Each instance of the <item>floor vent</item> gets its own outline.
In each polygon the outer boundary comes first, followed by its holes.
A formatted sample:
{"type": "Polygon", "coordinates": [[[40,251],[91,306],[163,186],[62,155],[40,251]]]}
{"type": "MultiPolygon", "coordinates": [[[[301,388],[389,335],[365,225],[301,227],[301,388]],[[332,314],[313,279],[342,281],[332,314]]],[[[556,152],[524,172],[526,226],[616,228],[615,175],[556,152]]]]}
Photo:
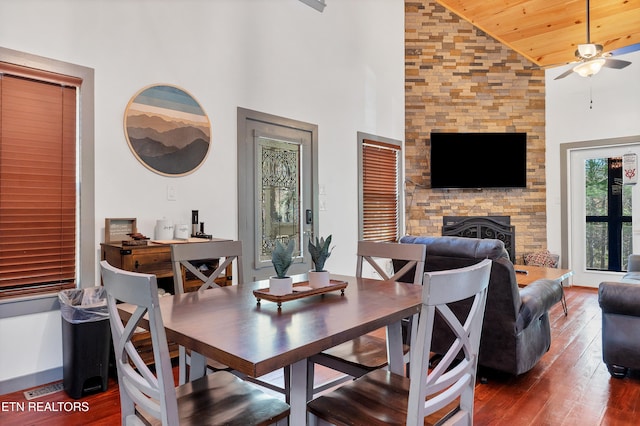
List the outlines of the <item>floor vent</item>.
{"type": "Polygon", "coordinates": [[[46,385],[39,388],[33,389],[29,391],[25,391],[24,395],[27,400],[31,400],[58,392],[64,389],[63,381],[58,382],[46,385]]]}

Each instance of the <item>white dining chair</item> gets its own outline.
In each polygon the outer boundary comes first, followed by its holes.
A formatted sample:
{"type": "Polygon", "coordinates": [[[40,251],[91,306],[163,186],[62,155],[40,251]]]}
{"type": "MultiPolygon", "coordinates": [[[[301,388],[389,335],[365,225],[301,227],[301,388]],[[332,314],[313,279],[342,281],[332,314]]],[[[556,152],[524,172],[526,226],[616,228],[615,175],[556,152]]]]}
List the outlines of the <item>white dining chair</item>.
{"type": "MultiPolygon", "coordinates": [[[[235,262],[237,271],[236,276],[238,285],[243,285],[242,262],[242,241],[211,241],[209,242],[181,243],[171,245],[171,253],[174,275],[174,288],[176,293],[183,293],[185,289],[183,272],[189,271],[195,279],[200,281],[197,291],[204,291],[211,288],[219,288],[214,280],[224,273],[229,265],[235,262]],[[223,259],[215,270],[205,273],[199,269],[205,259],[223,259]]],[[[227,370],[246,381],[252,382],[270,390],[283,394],[288,403],[290,397],[289,393],[290,387],[289,367],[285,367],[283,377],[283,386],[264,380],[248,376],[237,371],[233,371],[226,365],[214,359],[206,359],[207,369],[211,371],[227,370]]],[[[188,367],[190,363],[190,351],[182,346],[179,346],[179,383],[184,384],[187,380],[188,367]]]]}
{"type": "MultiPolygon", "coordinates": [[[[236,276],[238,284],[242,282],[242,241],[204,241],[191,243],[180,243],[171,245],[171,258],[173,270],[175,294],[181,294],[188,290],[185,287],[185,276],[190,275],[197,283],[197,291],[203,291],[210,288],[219,288],[215,281],[220,276],[226,272],[227,267],[235,261],[238,272],[236,276]],[[217,268],[212,271],[201,271],[200,266],[212,260],[217,260],[217,268]]],[[[184,385],[187,381],[188,369],[190,363],[190,351],[183,346],[179,346],[179,383],[184,385]]],[[[214,359],[207,359],[207,368],[213,371],[229,370],[228,366],[214,359]]]]}
{"type": "MultiPolygon", "coordinates": [[[[363,375],[373,370],[385,367],[387,363],[387,341],[379,332],[366,334],[357,338],[326,350],[308,359],[308,397],[346,381],[363,375]],[[315,364],[322,365],[345,374],[347,374],[314,387],[314,372],[315,364]]],[[[359,241],[357,251],[356,277],[363,277],[364,265],[370,265],[382,280],[399,281],[408,275],[414,284],[418,285],[422,284],[426,249],[424,245],[359,241]],[[388,269],[392,267],[392,260],[399,260],[406,261],[406,265],[390,274],[388,269]]],[[[409,346],[413,326],[417,322],[407,319],[405,326],[407,337],[403,350],[405,354],[405,363],[409,361],[409,346]]]]}
{"type": "Polygon", "coordinates": [[[314,399],[307,404],[311,424],[353,425],[356,418],[359,425],[401,425],[414,426],[428,424],[463,425],[473,426],[474,391],[476,382],[477,361],[492,260],[486,259],[478,264],[459,269],[425,273],[422,296],[422,303],[416,339],[411,349],[410,378],[392,373],[384,369],[375,370],[314,399]],[[436,314],[445,320],[454,336],[451,345],[435,368],[429,368],[431,338],[436,314]],[[469,311],[459,319],[447,304],[469,299],[469,311]]]}
{"type": "Polygon", "coordinates": [[[200,281],[198,285],[198,290],[204,290],[208,288],[215,288],[219,287],[214,281],[226,271],[227,267],[236,261],[236,283],[243,283],[242,266],[242,241],[209,241],[207,242],[181,243],[171,245],[171,256],[174,278],[174,290],[176,294],[185,293],[185,282],[184,277],[188,272],[193,276],[195,281],[200,281]],[[218,264],[216,269],[206,273],[199,268],[209,260],[218,260],[218,264]]]}
{"type": "Polygon", "coordinates": [[[122,425],[156,424],[160,422],[164,425],[202,425],[209,424],[266,425],[278,422],[286,423],[291,409],[288,404],[259,390],[226,371],[219,371],[175,388],[174,380],[163,321],[160,313],[157,280],[155,275],[135,273],[118,269],[104,261],[100,263],[103,282],[106,290],[120,394],[122,425]],[[141,358],[132,339],[136,328],[144,324],[143,320],[147,321],[152,340],[154,369],[150,369],[141,358]],[[136,305],[135,313],[124,324],[121,318],[117,306],[118,301],[136,305]]]}

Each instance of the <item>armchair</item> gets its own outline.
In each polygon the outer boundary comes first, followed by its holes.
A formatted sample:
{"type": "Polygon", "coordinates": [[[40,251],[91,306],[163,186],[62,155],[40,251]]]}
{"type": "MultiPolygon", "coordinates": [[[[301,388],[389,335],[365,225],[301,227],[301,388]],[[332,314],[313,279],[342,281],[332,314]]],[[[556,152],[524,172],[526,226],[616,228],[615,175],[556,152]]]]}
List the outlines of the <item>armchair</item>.
{"type": "Polygon", "coordinates": [[[598,297],[602,313],[602,343],[603,359],[612,377],[619,378],[624,378],[629,370],[640,370],[640,284],[640,255],[629,255],[628,270],[621,282],[604,282],[599,285],[598,297]]]}
{"type": "MultiPolygon", "coordinates": [[[[522,289],[518,287],[514,268],[502,241],[494,239],[480,239],[448,236],[433,237],[406,236],[401,238],[400,243],[424,244],[426,248],[425,272],[459,268],[475,264],[486,258],[493,260],[488,291],[488,296],[479,352],[479,365],[516,375],[529,371],[550,348],[551,338],[548,310],[556,303],[561,301],[562,289],[559,283],[551,280],[538,280],[522,289]]],[[[438,318],[434,327],[434,333],[431,351],[442,356],[450,345],[453,337],[447,330],[446,325],[438,318]]],[[[469,302],[463,301],[452,304],[452,310],[461,316],[470,309],[469,302]]]]}

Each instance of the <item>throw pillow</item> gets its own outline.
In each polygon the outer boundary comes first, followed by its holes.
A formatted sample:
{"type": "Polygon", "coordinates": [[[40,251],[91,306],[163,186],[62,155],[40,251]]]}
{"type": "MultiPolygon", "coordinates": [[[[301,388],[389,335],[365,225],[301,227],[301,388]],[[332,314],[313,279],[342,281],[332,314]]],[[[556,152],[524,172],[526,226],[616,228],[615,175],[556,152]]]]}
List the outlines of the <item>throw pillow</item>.
{"type": "Polygon", "coordinates": [[[526,265],[541,266],[554,268],[557,267],[557,258],[553,255],[547,250],[537,251],[538,252],[529,253],[524,255],[524,261],[526,265]]]}

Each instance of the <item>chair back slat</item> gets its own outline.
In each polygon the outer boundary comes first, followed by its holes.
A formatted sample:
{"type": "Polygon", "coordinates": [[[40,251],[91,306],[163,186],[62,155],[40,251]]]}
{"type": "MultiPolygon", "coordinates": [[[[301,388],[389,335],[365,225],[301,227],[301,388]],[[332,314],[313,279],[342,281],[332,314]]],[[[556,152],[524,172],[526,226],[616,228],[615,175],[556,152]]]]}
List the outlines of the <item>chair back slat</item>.
{"type": "MultiPolygon", "coordinates": [[[[415,268],[413,280],[413,284],[417,285],[421,285],[423,281],[426,252],[426,246],[419,244],[409,244],[385,242],[359,241],[358,244],[356,275],[358,277],[362,277],[363,271],[363,265],[365,261],[385,280],[399,281],[411,268],[415,268]],[[387,273],[381,263],[388,260],[392,266],[394,260],[406,261],[406,263],[400,270],[396,271],[390,276],[387,273]]],[[[417,314],[402,324],[407,329],[407,342],[411,347],[417,328],[417,314]]]]}
{"type": "Polygon", "coordinates": [[[419,319],[416,343],[412,348],[408,413],[407,424],[422,424],[424,417],[439,410],[460,396],[460,412],[469,420],[468,424],[473,424],[473,401],[479,344],[487,296],[487,292],[492,260],[486,259],[477,264],[459,269],[424,273],[422,307],[419,319]],[[435,368],[429,371],[429,360],[434,321],[437,314],[449,327],[455,338],[452,344],[435,368]],[[473,298],[470,310],[464,318],[458,318],[446,304],[473,298]]]}
{"type": "Polygon", "coordinates": [[[120,393],[122,424],[136,415],[136,405],[166,424],[178,424],[178,412],[175,388],[165,331],[159,307],[157,280],[155,275],[135,273],[118,269],[104,261],[100,262],[103,284],[107,293],[107,300],[119,383],[122,384],[120,393]],[[131,341],[135,330],[143,319],[147,320],[151,336],[155,365],[155,374],[147,367],[131,341]],[[136,306],[134,313],[125,326],[119,314],[117,306],[118,301],[128,303],[136,306]]]}
{"type": "Polygon", "coordinates": [[[352,424],[353,419],[358,419],[358,424],[404,424],[414,426],[427,424],[458,425],[472,426],[475,382],[480,338],[486,303],[492,260],[486,259],[475,265],[457,269],[424,273],[421,309],[419,315],[416,339],[411,341],[410,379],[379,368],[308,402],[308,409],[311,414],[331,424],[352,424]],[[449,349],[435,367],[430,368],[431,344],[436,316],[441,317],[455,335],[449,349]],[[468,313],[454,313],[446,304],[467,300],[471,306],[468,313]]]}
{"type": "Polygon", "coordinates": [[[237,281],[240,285],[243,281],[242,268],[242,245],[241,241],[211,241],[206,242],[171,244],[171,252],[174,280],[174,289],[176,294],[185,292],[183,278],[182,267],[190,272],[202,282],[198,291],[218,287],[214,280],[219,277],[234,260],[236,261],[237,271],[237,281]],[[219,262],[218,267],[208,276],[202,273],[193,263],[207,259],[222,259],[223,257],[225,261],[219,262]]]}
{"type": "Polygon", "coordinates": [[[356,276],[361,277],[363,273],[363,265],[365,261],[385,280],[392,280],[396,281],[412,268],[416,267],[416,272],[414,276],[413,284],[422,284],[426,249],[425,245],[413,244],[388,243],[365,241],[358,241],[356,273],[356,276]],[[391,276],[387,273],[379,260],[395,260],[406,260],[408,263],[402,267],[399,271],[395,271],[391,276]]]}

